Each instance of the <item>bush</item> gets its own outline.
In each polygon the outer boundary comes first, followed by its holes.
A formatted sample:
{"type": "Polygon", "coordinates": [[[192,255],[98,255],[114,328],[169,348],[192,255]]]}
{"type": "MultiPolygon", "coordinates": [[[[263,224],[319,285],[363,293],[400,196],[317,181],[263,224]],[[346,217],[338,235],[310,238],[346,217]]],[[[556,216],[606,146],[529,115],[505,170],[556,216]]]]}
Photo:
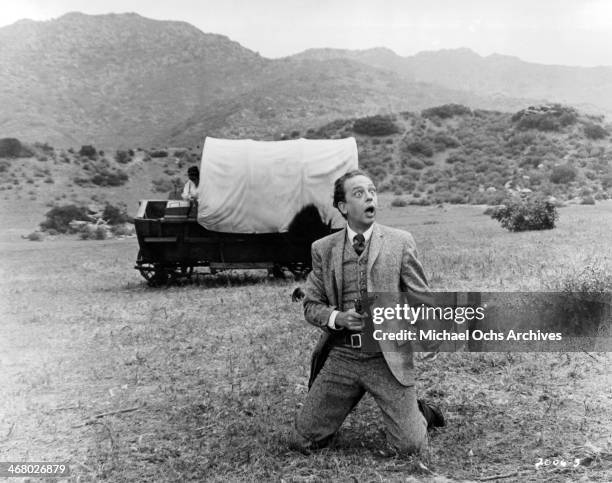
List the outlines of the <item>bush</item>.
{"type": "Polygon", "coordinates": [[[97,226],[86,225],[81,228],[79,235],[80,239],[85,240],[103,240],[108,238],[108,229],[101,225],[97,226]]]}
{"type": "MultiPolygon", "coordinates": [[[[461,163],[466,163],[467,159],[463,155],[459,154],[452,154],[447,157],[446,162],[450,164],[461,163]]],[[[485,170],[488,169],[488,165],[484,163],[485,169],[485,170]]]]}
{"type": "Polygon", "coordinates": [[[111,226],[111,233],[115,236],[128,236],[133,235],[135,234],[135,230],[134,226],[130,224],[125,223],[123,224],[115,225],[111,226]]]}
{"type": "Polygon", "coordinates": [[[34,231],[26,236],[27,239],[31,241],[42,241],[43,239],[43,234],[39,231],[34,231]]]}
{"type": "Polygon", "coordinates": [[[554,300],[549,303],[550,321],[549,326],[554,326],[556,330],[563,327],[564,333],[573,336],[593,336],[610,334],[612,320],[609,316],[610,291],[612,290],[612,276],[604,266],[598,265],[587,265],[582,270],[571,273],[550,287],[557,292],[554,300]]]}
{"type": "Polygon", "coordinates": [[[131,219],[128,215],[124,207],[113,206],[112,204],[107,203],[104,209],[102,214],[102,218],[110,225],[119,225],[131,221],[131,219]]]}
{"type": "Polygon", "coordinates": [[[404,199],[400,197],[395,197],[391,202],[391,206],[394,207],[404,207],[408,205],[408,202],[404,199]]]}
{"type": "Polygon", "coordinates": [[[82,156],[87,157],[90,159],[96,159],[97,157],[97,152],[94,146],[90,145],[82,145],[79,151],[79,155],[82,156]]]}
{"type": "Polygon", "coordinates": [[[72,205],[55,206],[45,214],[46,220],[39,224],[43,231],[54,230],[59,233],[70,233],[74,232],[69,225],[70,222],[74,220],[79,220],[83,221],[87,220],[87,211],[85,207],[72,205]]]}
{"type": "Polygon", "coordinates": [[[120,186],[124,184],[128,181],[128,174],[121,170],[117,170],[116,172],[111,171],[105,168],[101,168],[92,176],[90,181],[94,184],[100,186],[120,186]]]}
{"type": "Polygon", "coordinates": [[[19,140],[15,138],[2,138],[0,141],[0,158],[6,158],[29,157],[33,155],[33,153],[27,147],[23,146],[19,140]]]}
{"type": "Polygon", "coordinates": [[[439,133],[434,136],[433,140],[435,147],[437,151],[442,151],[448,148],[455,148],[460,145],[459,141],[455,138],[446,134],[439,133]]]}
{"type": "Polygon", "coordinates": [[[425,164],[421,161],[417,159],[412,159],[408,161],[408,166],[414,169],[419,170],[423,169],[425,166],[425,164]]]}
{"type": "Polygon", "coordinates": [[[601,181],[602,186],[605,190],[606,189],[612,188],[612,173],[606,173],[606,174],[602,176],[601,181]]]}
{"type": "Polygon", "coordinates": [[[595,140],[602,139],[608,136],[607,130],[599,125],[593,123],[589,123],[584,125],[584,132],[586,137],[590,139],[595,140]]]}
{"type": "Polygon", "coordinates": [[[406,150],[410,153],[414,155],[422,155],[426,157],[431,157],[434,153],[433,147],[429,143],[421,141],[415,141],[406,144],[406,150]]]}
{"type": "Polygon", "coordinates": [[[472,112],[468,107],[458,104],[447,104],[440,106],[426,109],[421,112],[422,117],[428,118],[432,118],[436,117],[441,119],[450,118],[454,116],[459,116],[469,114],[472,112]]]}
{"type": "Polygon", "coordinates": [[[166,157],[168,156],[168,152],[164,150],[155,150],[150,153],[150,157],[153,158],[159,158],[166,157]]]}
{"type": "Polygon", "coordinates": [[[519,130],[534,129],[542,131],[558,131],[563,127],[573,124],[577,121],[578,117],[577,111],[570,107],[561,106],[560,104],[549,105],[535,107],[531,106],[514,114],[511,119],[519,130]]]}
{"type": "Polygon", "coordinates": [[[558,212],[554,204],[550,201],[535,197],[529,197],[521,199],[513,199],[508,201],[492,213],[491,217],[501,223],[502,227],[515,232],[521,231],[551,229],[553,229],[558,218],[558,212]]]}
{"type": "Polygon", "coordinates": [[[358,119],[353,123],[353,129],[356,133],[373,136],[381,136],[394,134],[399,132],[399,127],[395,124],[394,119],[389,116],[377,115],[373,116],[370,116],[358,119]]]}
{"type": "Polygon", "coordinates": [[[592,195],[587,195],[582,198],[581,203],[583,205],[595,205],[595,200],[592,195]]]}
{"type": "Polygon", "coordinates": [[[159,192],[166,193],[174,190],[175,187],[172,179],[167,178],[159,178],[152,180],[153,188],[155,192],[159,192]]]}
{"type": "Polygon", "coordinates": [[[126,164],[130,162],[133,155],[132,153],[132,155],[127,151],[121,150],[117,150],[115,156],[115,161],[121,164],[126,164]]]}
{"type": "Polygon", "coordinates": [[[557,184],[564,184],[573,181],[576,177],[577,173],[576,169],[571,165],[568,164],[564,165],[555,166],[552,171],[550,177],[550,182],[557,184]]]}

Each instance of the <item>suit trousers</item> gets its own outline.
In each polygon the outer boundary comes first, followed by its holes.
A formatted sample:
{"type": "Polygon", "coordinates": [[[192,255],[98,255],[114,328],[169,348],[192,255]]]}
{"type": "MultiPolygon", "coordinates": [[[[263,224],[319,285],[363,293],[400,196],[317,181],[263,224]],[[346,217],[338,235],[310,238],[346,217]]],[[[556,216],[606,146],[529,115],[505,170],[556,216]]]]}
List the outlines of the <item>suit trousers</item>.
{"type": "Polygon", "coordinates": [[[402,386],[391,373],[381,353],[367,353],[347,347],[332,347],[325,364],[316,378],[296,419],[296,429],[298,434],[313,446],[321,446],[327,443],[339,428],[346,417],[367,391],[371,394],[382,412],[384,426],[388,442],[400,453],[415,453],[427,447],[427,422],[418,408],[415,386],[402,386]]]}

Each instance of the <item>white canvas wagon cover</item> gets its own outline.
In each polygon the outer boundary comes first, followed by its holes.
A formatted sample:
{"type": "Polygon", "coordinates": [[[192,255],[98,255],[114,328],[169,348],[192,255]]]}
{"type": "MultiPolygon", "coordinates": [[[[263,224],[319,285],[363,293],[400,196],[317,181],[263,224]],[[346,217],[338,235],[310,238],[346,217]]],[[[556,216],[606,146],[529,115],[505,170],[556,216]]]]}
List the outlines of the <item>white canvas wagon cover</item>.
{"type": "Polygon", "coordinates": [[[314,140],[302,139],[283,141],[230,140],[207,137],[204,146],[200,171],[198,222],[207,229],[220,232],[241,233],[262,233],[285,232],[294,216],[306,205],[315,203],[325,223],[333,220],[335,225],[339,215],[333,205],[333,181],[345,173],[358,167],[358,156],[355,138],[332,140],[314,140]]]}

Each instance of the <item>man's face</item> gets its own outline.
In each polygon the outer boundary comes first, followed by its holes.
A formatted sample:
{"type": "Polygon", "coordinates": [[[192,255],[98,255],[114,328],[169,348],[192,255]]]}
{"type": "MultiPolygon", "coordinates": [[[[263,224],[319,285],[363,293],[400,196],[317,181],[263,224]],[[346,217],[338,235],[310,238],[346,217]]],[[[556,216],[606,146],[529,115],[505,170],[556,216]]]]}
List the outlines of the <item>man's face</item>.
{"type": "Polygon", "coordinates": [[[347,179],[344,184],[345,195],[346,201],[337,203],[341,212],[346,215],[347,221],[352,229],[359,232],[367,230],[375,220],[377,204],[377,198],[376,189],[372,181],[367,176],[360,175],[347,179]]]}
{"type": "Polygon", "coordinates": [[[199,181],[199,177],[198,174],[191,172],[193,173],[188,173],[188,176],[189,180],[190,180],[195,183],[195,182],[199,181]]]}

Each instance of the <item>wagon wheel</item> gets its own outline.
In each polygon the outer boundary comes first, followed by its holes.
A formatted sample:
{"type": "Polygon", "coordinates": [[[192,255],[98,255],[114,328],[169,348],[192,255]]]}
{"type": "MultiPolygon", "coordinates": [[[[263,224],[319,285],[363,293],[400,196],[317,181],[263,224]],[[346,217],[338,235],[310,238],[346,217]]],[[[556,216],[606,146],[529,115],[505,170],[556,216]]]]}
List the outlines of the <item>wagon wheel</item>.
{"type": "Polygon", "coordinates": [[[148,283],[151,286],[158,286],[167,283],[170,275],[167,269],[156,263],[148,263],[143,261],[141,250],[139,250],[137,257],[137,268],[142,276],[148,283]]]}

